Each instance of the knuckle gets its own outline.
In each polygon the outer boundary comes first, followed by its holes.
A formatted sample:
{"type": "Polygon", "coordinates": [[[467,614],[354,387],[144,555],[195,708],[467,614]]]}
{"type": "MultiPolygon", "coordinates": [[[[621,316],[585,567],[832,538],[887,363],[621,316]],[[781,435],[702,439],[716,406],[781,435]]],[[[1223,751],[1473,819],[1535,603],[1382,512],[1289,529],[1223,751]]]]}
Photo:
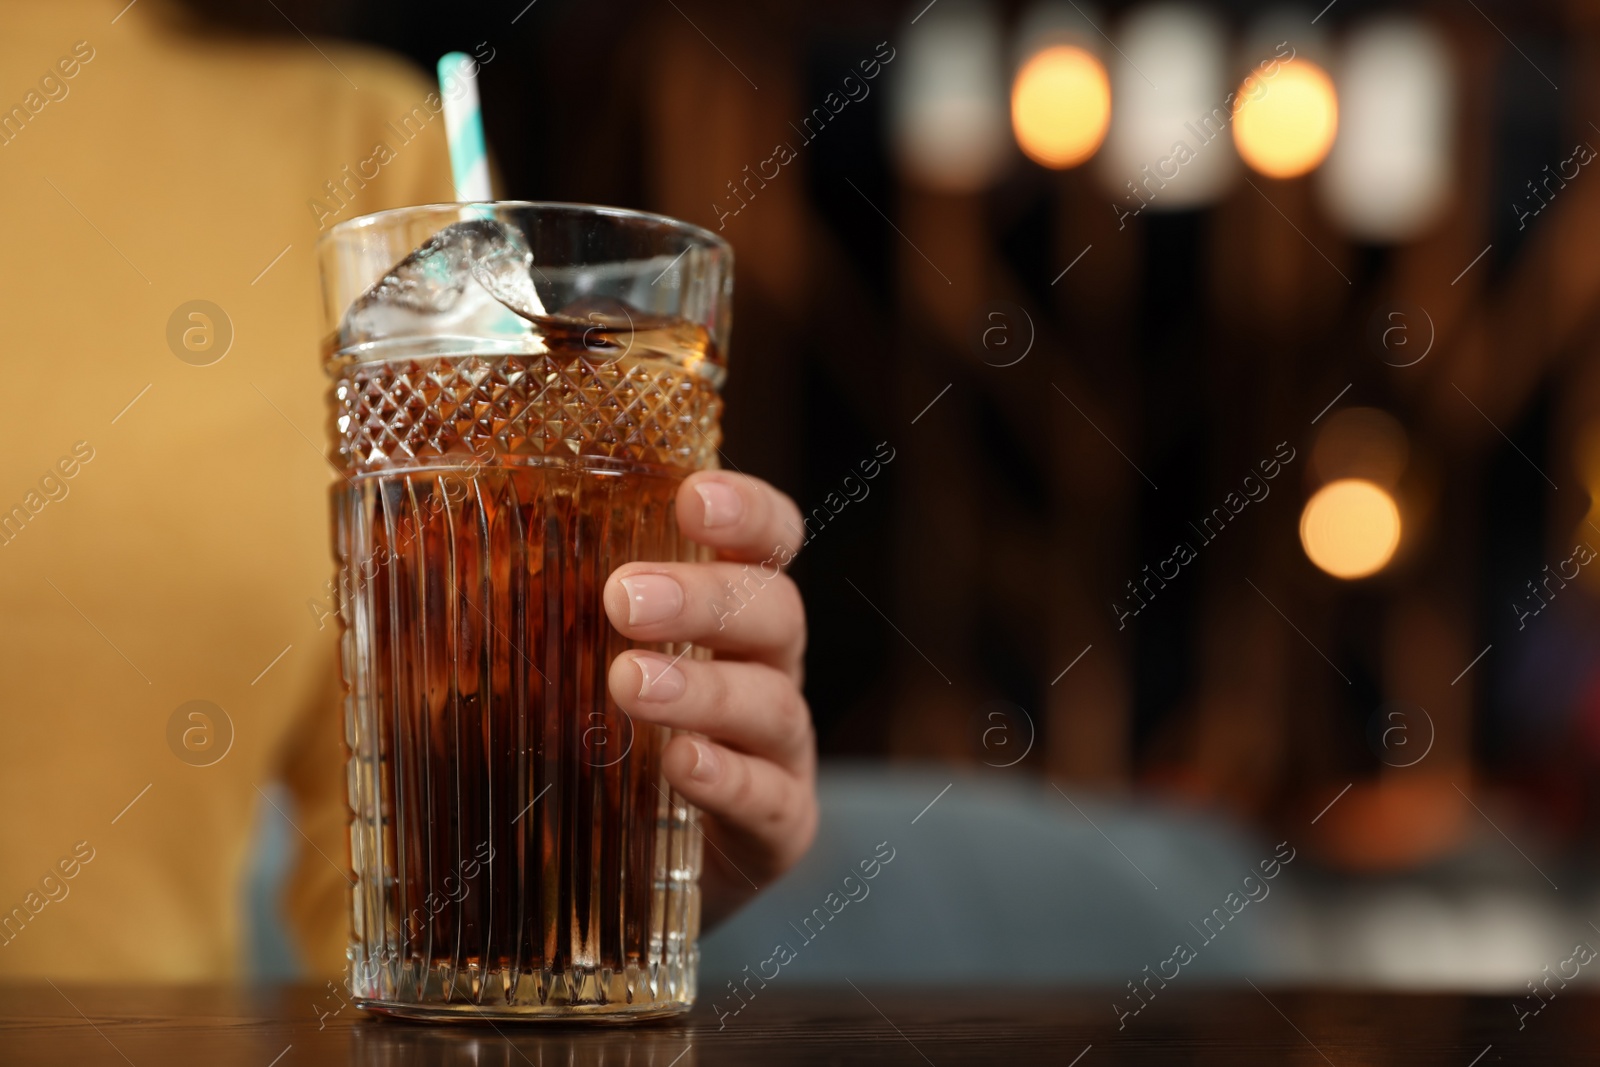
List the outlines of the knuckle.
{"type": "Polygon", "coordinates": [[[775,490],[778,516],[776,540],[794,553],[799,551],[804,542],[802,513],[797,503],[787,494],[775,490]]]}
{"type": "Polygon", "coordinates": [[[746,513],[745,529],[753,533],[767,529],[774,516],[773,497],[775,490],[767,483],[759,479],[747,476],[743,480],[742,491],[746,501],[754,505],[746,513]]]}
{"type": "Polygon", "coordinates": [[[815,840],[820,822],[820,813],[809,788],[806,788],[806,801],[801,806],[792,840],[795,859],[804,854],[815,840]]]}
{"type": "Polygon", "coordinates": [[[732,691],[725,666],[714,661],[705,665],[704,676],[704,708],[710,725],[714,728],[720,728],[722,724],[734,714],[732,691]]]}
{"type": "Polygon", "coordinates": [[[805,615],[804,602],[798,584],[786,573],[773,580],[778,587],[778,594],[781,599],[782,614],[799,619],[803,631],[805,615]]]}
{"type": "Polygon", "coordinates": [[[788,576],[784,574],[782,595],[785,599],[785,614],[790,621],[785,627],[793,660],[798,664],[803,662],[807,641],[808,629],[804,599],[796,582],[788,576]]]}
{"type": "Polygon", "coordinates": [[[807,703],[796,687],[784,676],[782,694],[777,703],[783,747],[784,751],[799,754],[810,753],[814,748],[814,728],[807,703]]]}
{"type": "Polygon", "coordinates": [[[739,619],[739,625],[748,626],[753,619],[758,623],[775,610],[782,612],[786,610],[785,602],[798,598],[798,590],[787,576],[775,573],[764,573],[759,564],[720,563],[711,565],[703,574],[705,595],[718,631],[725,629],[748,608],[752,611],[748,618],[739,619]]]}
{"type": "Polygon", "coordinates": [[[777,875],[788,869],[807,851],[814,840],[820,820],[810,780],[786,777],[783,785],[770,800],[768,807],[761,815],[765,833],[771,845],[771,875],[777,875]]]}
{"type": "Polygon", "coordinates": [[[728,760],[730,770],[729,805],[734,811],[753,812],[757,792],[755,778],[745,760],[736,757],[728,760]]]}

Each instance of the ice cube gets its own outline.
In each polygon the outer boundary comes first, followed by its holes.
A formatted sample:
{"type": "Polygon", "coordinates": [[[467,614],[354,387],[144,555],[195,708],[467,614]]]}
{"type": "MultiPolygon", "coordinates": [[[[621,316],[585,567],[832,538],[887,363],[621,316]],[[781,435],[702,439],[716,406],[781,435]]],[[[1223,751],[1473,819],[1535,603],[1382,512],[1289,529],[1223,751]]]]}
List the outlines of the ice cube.
{"type": "Polygon", "coordinates": [[[444,336],[476,338],[492,341],[531,339],[534,333],[529,321],[545,314],[531,276],[533,255],[520,232],[494,219],[472,219],[445,227],[395,266],[352,305],[340,326],[340,347],[392,339],[444,336]]]}

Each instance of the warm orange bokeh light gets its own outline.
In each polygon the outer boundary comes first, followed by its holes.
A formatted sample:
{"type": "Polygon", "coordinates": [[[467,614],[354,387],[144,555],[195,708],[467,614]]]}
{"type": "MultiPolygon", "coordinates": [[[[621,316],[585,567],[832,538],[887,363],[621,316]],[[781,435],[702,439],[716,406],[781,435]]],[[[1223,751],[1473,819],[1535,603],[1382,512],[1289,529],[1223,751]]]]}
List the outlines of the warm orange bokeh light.
{"type": "Polygon", "coordinates": [[[1401,519],[1398,507],[1389,493],[1374,483],[1363,479],[1342,479],[1323,486],[1306,504],[1300,521],[1300,536],[1307,555],[1316,566],[1334,576],[1345,579],[1357,579],[1376,573],[1391,560],[1399,544],[1401,533],[1401,519]]]}
{"type": "Polygon", "coordinates": [[[1110,84],[1104,67],[1095,56],[1076,46],[1052,46],[1041,51],[1029,59],[1018,72],[1012,91],[1012,118],[1016,139],[1026,155],[1044,166],[1059,169],[1073,167],[1092,157],[1106,136],[1111,112],[1110,84]]]}
{"type": "Polygon", "coordinates": [[[1257,172],[1273,178],[1290,178],[1310,172],[1324,160],[1333,144],[1338,126],[1338,98],[1330,77],[1317,65],[1301,58],[1282,62],[1271,76],[1252,74],[1239,89],[1233,122],[1234,141],[1241,158],[1257,172]]]}

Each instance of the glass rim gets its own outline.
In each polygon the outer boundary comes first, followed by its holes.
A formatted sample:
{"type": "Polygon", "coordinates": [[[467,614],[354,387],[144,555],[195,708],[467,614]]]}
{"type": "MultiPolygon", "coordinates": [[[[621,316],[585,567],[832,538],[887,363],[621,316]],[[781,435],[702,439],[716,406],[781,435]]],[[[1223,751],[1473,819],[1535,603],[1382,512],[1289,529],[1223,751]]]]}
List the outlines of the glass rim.
{"type": "Polygon", "coordinates": [[[317,239],[318,248],[336,237],[370,227],[374,227],[401,216],[476,207],[546,210],[554,209],[617,219],[644,222],[666,227],[698,241],[702,245],[732,256],[733,248],[729,241],[704,227],[659,213],[636,209],[576,202],[512,200],[446,202],[400,206],[366,214],[336,223],[317,239]]]}

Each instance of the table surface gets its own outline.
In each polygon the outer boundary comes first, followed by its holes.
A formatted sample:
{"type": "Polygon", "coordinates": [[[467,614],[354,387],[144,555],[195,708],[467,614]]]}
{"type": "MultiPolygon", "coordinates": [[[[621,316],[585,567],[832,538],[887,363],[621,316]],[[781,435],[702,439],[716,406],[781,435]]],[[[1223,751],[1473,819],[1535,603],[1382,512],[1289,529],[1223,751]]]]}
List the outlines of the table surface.
{"type": "Polygon", "coordinates": [[[1112,991],[961,992],[877,988],[767,988],[719,1029],[717,1014],[704,1004],[682,1020],[617,1027],[525,1026],[433,1026],[368,1018],[322,987],[162,987],[125,989],[44,983],[0,985],[0,1064],[15,1067],[49,1064],[149,1067],[200,1064],[236,1067],[400,1067],[404,1065],[697,1067],[742,1064],[1058,1064],[1064,1067],[1159,1064],[1276,1065],[1455,1065],[1593,1063],[1600,1054],[1600,996],[1562,990],[1536,1015],[1518,1016],[1536,1002],[1508,995],[1398,994],[1242,988],[1167,988],[1119,1030],[1112,991]]]}

